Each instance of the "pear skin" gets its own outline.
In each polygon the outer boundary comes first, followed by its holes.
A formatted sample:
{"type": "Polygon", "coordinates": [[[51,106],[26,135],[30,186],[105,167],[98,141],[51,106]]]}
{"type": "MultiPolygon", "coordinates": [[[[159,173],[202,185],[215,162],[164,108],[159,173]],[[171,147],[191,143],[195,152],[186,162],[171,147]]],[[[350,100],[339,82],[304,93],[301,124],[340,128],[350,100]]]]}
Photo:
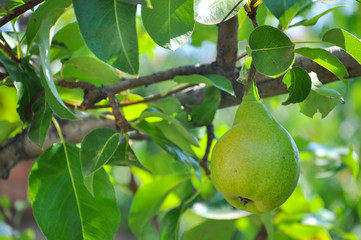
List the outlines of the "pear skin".
{"type": "Polygon", "coordinates": [[[231,129],[222,136],[217,142],[213,150],[211,160],[211,171],[212,179],[216,188],[225,198],[231,205],[239,209],[259,214],[271,211],[279,206],[287,200],[294,190],[298,182],[300,171],[300,159],[298,150],[294,141],[288,132],[278,123],[274,119],[263,104],[254,99],[253,92],[245,96],[237,111],[234,123],[231,129]]]}

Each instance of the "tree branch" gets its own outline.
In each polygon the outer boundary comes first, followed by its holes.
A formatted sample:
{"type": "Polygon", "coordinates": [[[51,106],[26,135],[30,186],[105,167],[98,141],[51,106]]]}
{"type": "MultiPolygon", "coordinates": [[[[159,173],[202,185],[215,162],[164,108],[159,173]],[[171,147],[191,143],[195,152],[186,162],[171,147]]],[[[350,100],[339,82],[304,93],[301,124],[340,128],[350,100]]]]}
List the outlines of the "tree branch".
{"type": "MultiPolygon", "coordinates": [[[[22,133],[13,138],[6,141],[0,149],[0,178],[7,178],[10,170],[13,167],[20,161],[37,157],[42,151],[42,149],[28,140],[26,129],[22,133]]],[[[115,128],[114,120],[89,118],[79,121],[60,121],[63,133],[66,140],[72,143],[79,143],[87,133],[96,128],[103,127],[115,128]]],[[[256,76],[258,88],[261,98],[269,97],[289,92],[286,86],[282,81],[282,77],[274,79],[258,74],[256,76]]],[[[298,56],[295,61],[295,66],[301,66],[309,72],[313,72],[317,73],[319,80],[324,84],[330,83],[339,80],[336,76],[312,61],[302,56],[298,56]]],[[[344,51],[336,47],[327,49],[332,55],[338,57],[346,67],[349,73],[348,78],[361,77],[361,65],[344,51]]],[[[204,90],[201,86],[196,86],[191,90],[188,89],[174,95],[180,100],[183,105],[189,104],[194,105],[200,104],[203,100],[204,90]]],[[[201,74],[199,69],[202,69],[203,74],[208,73],[215,72],[214,65],[209,64],[196,67],[192,66],[183,67],[184,72],[177,69],[171,69],[169,74],[168,71],[160,73],[166,80],[174,78],[176,72],[180,72],[184,75],[189,74],[201,74]],[[173,76],[168,79],[163,76],[173,76]],[[195,72],[191,71],[195,68],[195,72]]],[[[242,101],[226,93],[222,93],[221,107],[226,107],[238,104],[242,101]]],[[[49,132],[44,145],[43,149],[46,149],[54,143],[59,141],[58,136],[54,128],[50,128],[49,132]]],[[[159,76],[156,74],[145,77],[149,78],[149,82],[157,82],[152,76],[159,76]]],[[[133,86],[132,83],[126,83],[133,86]]]]}
{"type": "Polygon", "coordinates": [[[0,19],[0,27],[4,25],[20,15],[44,1],[45,0],[31,0],[23,5],[16,8],[12,10],[12,13],[10,13],[4,16],[4,17],[0,19]]]}

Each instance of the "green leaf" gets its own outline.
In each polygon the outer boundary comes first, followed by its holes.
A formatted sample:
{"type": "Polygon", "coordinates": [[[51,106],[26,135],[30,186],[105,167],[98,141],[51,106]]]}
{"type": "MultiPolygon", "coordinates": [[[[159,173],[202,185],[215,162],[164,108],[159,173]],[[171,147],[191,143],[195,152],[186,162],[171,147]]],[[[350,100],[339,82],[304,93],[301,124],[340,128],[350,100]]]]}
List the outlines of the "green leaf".
{"type": "Polygon", "coordinates": [[[81,33],[89,49],[101,60],[108,63],[114,67],[131,74],[138,74],[139,69],[138,48],[136,28],[135,20],[136,14],[136,6],[131,4],[122,3],[117,0],[97,1],[99,0],[73,0],[74,9],[81,33]]]}
{"type": "Polygon", "coordinates": [[[217,24],[223,21],[225,21],[236,15],[238,12],[244,5],[247,2],[243,0],[194,0],[194,17],[197,22],[204,24],[217,24]]]}
{"type": "Polygon", "coordinates": [[[41,82],[45,90],[46,99],[50,107],[53,111],[56,114],[61,118],[73,120],[77,119],[75,115],[67,108],[61,99],[54,83],[53,77],[51,73],[50,52],[50,47],[51,31],[58,20],[65,11],[67,7],[71,4],[70,0],[59,1],[55,0],[48,0],[37,9],[30,19],[26,33],[27,41],[29,47],[35,40],[39,47],[41,64],[41,82]]]}
{"type": "Polygon", "coordinates": [[[338,7],[331,8],[321,13],[310,19],[306,19],[302,20],[301,21],[291,25],[290,27],[298,26],[300,25],[307,26],[311,26],[316,24],[320,18],[327,14],[328,13],[335,10],[339,8],[346,7],[344,6],[336,6],[338,7]]]}
{"type": "Polygon", "coordinates": [[[107,64],[93,57],[89,57],[85,56],[83,57],[77,57],[71,58],[71,59],[64,63],[63,68],[67,67],[65,66],[70,66],[90,76],[98,79],[100,83],[107,85],[112,84],[113,84],[120,81],[121,80],[114,68],[107,64]]]}
{"type": "Polygon", "coordinates": [[[306,99],[306,100],[301,103],[299,103],[300,107],[300,112],[312,118],[313,117],[315,113],[320,112],[322,116],[322,118],[326,117],[332,109],[336,107],[337,104],[341,102],[342,98],[341,94],[336,91],[332,89],[322,86],[317,88],[310,91],[309,95],[306,99]]]}
{"type": "Polygon", "coordinates": [[[199,180],[201,179],[201,174],[200,167],[198,161],[189,155],[189,151],[193,156],[194,154],[193,150],[189,147],[189,142],[184,140],[184,137],[177,135],[177,133],[174,133],[174,128],[170,128],[162,122],[154,122],[148,123],[147,121],[143,121],[134,126],[134,127],[150,136],[151,139],[163,149],[171,155],[176,160],[181,163],[190,165],[194,170],[199,180]],[[171,133],[172,137],[169,136],[171,133]],[[172,142],[174,139],[175,143],[172,142]]]}
{"type": "MultiPolygon", "coordinates": [[[[163,127],[168,129],[167,124],[169,126],[169,130],[174,129],[173,131],[176,131],[178,135],[185,139],[187,141],[191,144],[195,146],[199,146],[199,143],[196,137],[191,134],[179,121],[163,113],[155,111],[144,111],[141,115],[139,119],[140,121],[144,119],[152,117],[159,118],[164,121],[165,124],[162,124],[162,128],[163,127]]],[[[164,132],[166,136],[171,134],[171,132],[164,131],[164,132]]]]}
{"type": "Polygon", "coordinates": [[[293,64],[295,56],[294,55],[294,44],[288,37],[288,36],[278,29],[267,25],[262,26],[258,27],[251,33],[249,40],[249,45],[252,50],[252,56],[254,64],[257,70],[261,73],[265,75],[274,77],[281,75],[288,70],[291,65],[293,64]]]}
{"type": "Polygon", "coordinates": [[[193,31],[195,22],[193,18],[193,0],[158,0],[152,2],[152,8],[142,7],[142,17],[144,26],[151,37],[158,45],[171,50],[175,50],[184,45],[189,41],[193,31]]]}
{"type": "Polygon", "coordinates": [[[281,104],[286,105],[287,105],[291,103],[296,103],[304,101],[308,95],[311,89],[312,82],[310,77],[308,73],[302,68],[298,67],[294,67],[284,76],[283,81],[286,83],[289,90],[290,91],[288,99],[284,102],[281,104]]]}
{"type": "Polygon", "coordinates": [[[28,115],[30,109],[28,107],[34,97],[38,94],[43,90],[41,86],[39,78],[33,70],[29,67],[27,63],[28,59],[24,59],[22,63],[22,67],[8,58],[0,58],[0,62],[4,65],[7,71],[11,77],[15,87],[17,91],[18,101],[18,105],[17,111],[20,117],[23,122],[27,121],[28,115]]]}
{"type": "Polygon", "coordinates": [[[135,166],[142,169],[146,171],[148,171],[139,161],[135,155],[133,151],[129,145],[126,141],[122,141],[118,146],[116,150],[109,160],[108,160],[106,164],[110,165],[125,166],[132,167],[130,166],[135,166]]]}
{"type": "Polygon", "coordinates": [[[189,122],[188,119],[188,115],[184,109],[178,98],[174,97],[165,97],[167,98],[162,98],[156,101],[149,103],[149,105],[158,109],[162,112],[170,116],[172,116],[186,126],[189,122]]]}
{"type": "Polygon", "coordinates": [[[171,175],[169,176],[163,177],[150,183],[144,185],[139,188],[136,193],[133,201],[129,216],[129,226],[134,234],[138,236],[141,235],[147,223],[156,215],[160,208],[163,201],[169,193],[182,183],[189,179],[191,177],[188,175],[171,175]]]}
{"type": "Polygon", "coordinates": [[[342,29],[336,28],[330,30],[324,34],[322,40],[333,44],[341,48],[347,52],[349,54],[357,61],[361,64],[361,40],[357,38],[357,37],[346,31],[342,29]]]}
{"type": "Polygon", "coordinates": [[[324,229],[324,227],[308,225],[303,225],[296,222],[292,222],[294,223],[287,223],[279,225],[278,228],[281,232],[283,232],[293,239],[311,239],[317,236],[317,238],[324,240],[332,240],[331,236],[330,235],[327,230],[324,229]]]}
{"type": "Polygon", "coordinates": [[[165,215],[160,218],[160,238],[158,239],[163,240],[178,239],[178,230],[179,226],[178,226],[180,215],[181,217],[182,209],[178,207],[171,210],[165,214],[165,215]]]}
{"type": "Polygon", "coordinates": [[[28,134],[29,139],[36,144],[41,147],[43,146],[48,130],[50,126],[53,114],[53,113],[49,106],[45,100],[45,97],[43,97],[39,99],[32,105],[33,118],[28,134]]]}
{"type": "Polygon", "coordinates": [[[205,75],[201,75],[193,74],[195,75],[190,75],[176,76],[174,79],[175,82],[181,83],[196,84],[203,83],[210,86],[214,86],[221,90],[226,92],[234,96],[234,93],[231,82],[226,78],[222,76],[213,74],[205,75]]]}
{"type": "MultiPolygon", "coordinates": [[[[53,60],[66,57],[73,54],[78,50],[82,48],[86,48],[85,43],[80,33],[79,27],[76,21],[72,23],[68,24],[59,30],[54,36],[52,40],[52,48],[50,54],[50,59],[53,60]],[[62,48],[57,48],[56,49],[55,44],[62,45],[62,48]]],[[[88,50],[89,52],[90,54],[90,50],[88,50]]]]}
{"type": "Polygon", "coordinates": [[[288,29],[287,28],[289,24],[296,15],[309,1],[310,0],[263,0],[263,2],[270,11],[281,23],[284,29],[288,29]]]}
{"type": "Polygon", "coordinates": [[[180,225],[180,239],[191,240],[207,239],[208,240],[220,240],[218,239],[230,240],[234,234],[236,230],[236,220],[219,220],[207,219],[199,216],[190,210],[188,210],[182,215],[180,225]]]}
{"type": "Polygon", "coordinates": [[[342,156],[342,161],[344,164],[350,168],[353,178],[356,180],[357,177],[359,172],[359,164],[356,153],[354,152],[353,147],[351,145],[349,153],[343,157],[342,156]]]}
{"type": "Polygon", "coordinates": [[[191,121],[196,124],[202,126],[211,124],[214,118],[215,114],[218,109],[219,105],[221,101],[221,96],[220,91],[216,88],[212,86],[210,86],[205,88],[205,94],[204,99],[201,105],[190,107],[192,108],[191,117],[191,121]]]}
{"type": "Polygon", "coordinates": [[[22,124],[20,121],[16,122],[10,122],[6,120],[0,120],[0,145],[4,142],[13,131],[22,124]]]}
{"type": "Polygon", "coordinates": [[[94,197],[89,193],[84,184],[81,169],[79,154],[79,149],[73,145],[67,144],[56,144],[44,152],[36,161],[31,171],[29,179],[29,188],[30,198],[35,218],[42,231],[49,240],[61,239],[74,240],[96,240],[100,239],[109,240],[114,239],[120,221],[119,210],[117,206],[114,189],[108,178],[107,174],[102,169],[97,172],[94,177],[94,197]]]}
{"type": "Polygon", "coordinates": [[[115,131],[111,129],[107,128],[97,128],[86,135],[82,141],[81,145],[80,156],[83,174],[85,183],[89,191],[93,194],[93,183],[94,173],[103,167],[110,159],[117,149],[120,139],[120,135],[115,131]]]}
{"type": "Polygon", "coordinates": [[[336,76],[348,86],[348,81],[344,79],[345,76],[349,76],[347,70],[340,60],[336,57],[335,56],[331,56],[330,52],[320,48],[299,48],[295,50],[295,52],[304,56],[319,64],[321,66],[325,68],[331,72],[336,76]]]}

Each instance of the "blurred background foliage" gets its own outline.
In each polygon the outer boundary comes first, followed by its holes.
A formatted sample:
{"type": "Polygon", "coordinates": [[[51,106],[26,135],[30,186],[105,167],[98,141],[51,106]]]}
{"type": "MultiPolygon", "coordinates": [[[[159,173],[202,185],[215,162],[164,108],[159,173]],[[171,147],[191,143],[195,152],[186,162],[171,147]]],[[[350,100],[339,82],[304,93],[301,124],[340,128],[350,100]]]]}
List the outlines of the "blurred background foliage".
{"type": "MultiPolygon", "coordinates": [[[[285,106],[281,104],[287,97],[284,95],[263,99],[263,101],[276,119],[287,129],[294,138],[300,150],[302,169],[299,185],[290,198],[273,216],[274,238],[278,240],[299,239],[318,239],[322,240],[335,239],[361,239],[361,178],[359,172],[359,158],[361,146],[361,78],[349,80],[349,90],[341,81],[326,85],[340,92],[344,99],[344,104],[340,104],[323,120],[318,113],[312,119],[299,112],[299,106],[295,104],[285,106]]],[[[259,232],[263,221],[261,217],[237,212],[225,203],[222,197],[217,193],[209,180],[205,176],[201,184],[194,179],[181,183],[174,191],[167,196],[161,207],[161,212],[157,226],[163,239],[167,239],[167,227],[170,228],[181,212],[185,211],[180,219],[179,231],[183,239],[254,239],[259,232]],[[189,199],[190,209],[182,209],[184,196],[192,194],[195,188],[201,193],[193,199],[189,199]]],[[[155,176],[140,168],[132,167],[133,178],[128,167],[110,166],[106,168],[115,186],[121,213],[121,227],[125,230],[128,226],[128,216],[133,198],[132,182],[145,186],[159,180],[158,176],[187,172],[186,166],[176,161],[156,144],[148,141],[133,141],[132,146],[135,155],[144,166],[159,175],[155,176]]],[[[145,32],[139,15],[137,21],[140,58],[140,76],[182,65],[212,62],[215,56],[217,33],[216,26],[208,26],[197,23],[191,43],[173,52],[158,47],[145,32]]],[[[361,4],[351,0],[341,0],[327,4],[320,2],[312,3],[294,19],[291,25],[305,18],[310,18],[333,6],[344,6],[325,15],[316,25],[309,27],[297,26],[286,31],[293,41],[313,40],[318,41],[326,31],[332,28],[342,28],[361,38],[361,4]]],[[[23,127],[16,110],[17,95],[15,89],[0,85],[0,142],[18,133],[23,127]]],[[[8,198],[3,195],[0,199],[0,239],[36,239],[32,231],[14,232],[6,224],[5,214],[12,209],[8,198]]],[[[161,106],[176,115],[175,107],[179,104],[175,98],[151,103],[136,105],[122,109],[128,119],[136,119],[144,109],[150,106],[161,106]]],[[[217,110],[214,121],[215,133],[218,138],[229,129],[233,120],[236,107],[217,110]]],[[[170,81],[131,90],[127,96],[136,99],[162,93],[176,85],[170,81]]],[[[244,51],[246,40],[252,30],[251,23],[246,19],[242,10],[239,14],[240,23],[239,42],[240,52],[244,51]]],[[[53,47],[52,51],[54,72],[59,78],[68,71],[74,75],[71,69],[61,69],[61,62],[67,54],[59,47],[53,47]]],[[[200,148],[192,147],[199,159],[204,155],[207,139],[205,127],[191,128],[192,133],[199,139],[200,148]]],[[[73,11],[69,11],[58,23],[54,39],[59,41],[67,35],[61,35],[61,31],[75,20],[73,11]]],[[[93,56],[82,40],[69,42],[76,50],[73,56],[93,56]]],[[[62,98],[75,103],[81,103],[82,91],[62,89],[62,98]]],[[[261,6],[258,18],[259,22],[276,26],[278,21],[261,6]]],[[[144,239],[158,239],[157,234],[152,226],[147,224],[144,239]]],[[[90,77],[86,74],[79,72],[79,76],[96,84],[96,79],[90,77]]],[[[15,212],[24,210],[20,207],[15,212]]],[[[4,29],[11,28],[5,25],[4,29]]],[[[11,31],[7,36],[12,36],[11,31]]]]}

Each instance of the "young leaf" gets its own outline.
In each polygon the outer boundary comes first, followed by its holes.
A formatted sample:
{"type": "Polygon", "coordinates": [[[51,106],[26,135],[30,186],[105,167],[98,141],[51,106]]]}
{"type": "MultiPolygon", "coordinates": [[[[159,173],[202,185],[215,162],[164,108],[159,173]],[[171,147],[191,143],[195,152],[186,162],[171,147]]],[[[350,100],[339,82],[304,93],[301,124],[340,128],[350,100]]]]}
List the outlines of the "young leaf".
{"type": "Polygon", "coordinates": [[[53,114],[52,110],[50,108],[45,99],[45,97],[43,97],[39,99],[32,105],[32,110],[34,118],[33,118],[28,134],[29,139],[36,144],[41,147],[43,146],[48,130],[50,126],[53,114]]]}
{"type": "Polygon", "coordinates": [[[98,58],[123,71],[133,74],[138,74],[139,69],[138,48],[136,28],[135,20],[136,14],[136,5],[124,3],[117,0],[97,1],[99,0],[73,0],[74,9],[81,33],[88,47],[98,58]]]}
{"type": "Polygon", "coordinates": [[[322,86],[311,90],[308,97],[307,97],[305,101],[299,103],[300,107],[300,112],[312,118],[313,117],[315,113],[320,112],[322,116],[322,118],[326,117],[332,109],[336,107],[336,106],[342,99],[342,98],[341,94],[336,91],[332,89],[322,86]]]}
{"type": "Polygon", "coordinates": [[[86,74],[98,79],[100,83],[107,84],[112,84],[120,81],[120,78],[113,67],[93,57],[89,57],[85,56],[83,57],[76,57],[72,58],[66,62],[64,63],[63,68],[67,66],[71,66],[73,68],[86,74]]]}
{"type": "Polygon", "coordinates": [[[311,79],[307,72],[303,69],[299,67],[294,67],[284,76],[283,80],[287,85],[290,92],[289,95],[288,99],[284,102],[281,104],[286,105],[287,105],[291,103],[296,103],[301,102],[306,99],[311,89],[311,85],[312,85],[311,79]]]}
{"type": "Polygon", "coordinates": [[[212,123],[215,114],[218,108],[221,101],[221,96],[220,91],[216,88],[212,86],[210,86],[205,88],[205,96],[203,101],[201,105],[192,107],[191,117],[191,121],[196,124],[199,125],[207,125],[212,123]]]}
{"type": "Polygon", "coordinates": [[[51,36],[50,32],[53,27],[62,14],[65,12],[67,7],[71,4],[70,0],[59,1],[55,0],[48,0],[37,9],[30,19],[26,33],[27,41],[29,47],[35,40],[39,46],[41,65],[42,65],[41,78],[41,82],[45,90],[46,99],[51,109],[60,117],[66,119],[75,120],[76,116],[67,108],[61,99],[54,83],[52,74],[51,74],[50,51],[50,42],[51,36]]]}
{"type": "Polygon", "coordinates": [[[114,189],[107,175],[103,169],[97,171],[94,177],[94,197],[89,193],[84,184],[81,169],[79,154],[79,149],[73,145],[67,144],[56,144],[44,152],[36,161],[31,171],[29,178],[29,191],[34,215],[36,220],[42,231],[49,240],[61,239],[74,240],[96,240],[100,239],[109,240],[113,240],[118,227],[120,219],[119,210],[117,206],[114,189]]]}
{"type": "Polygon", "coordinates": [[[241,8],[243,7],[246,2],[245,0],[194,0],[194,17],[197,22],[204,24],[217,24],[223,21],[225,21],[236,15],[241,8]]]}
{"type": "Polygon", "coordinates": [[[293,64],[295,56],[294,55],[294,43],[290,40],[288,36],[278,29],[267,25],[262,26],[258,27],[251,33],[249,40],[249,45],[252,50],[252,54],[253,62],[257,70],[261,73],[268,76],[278,76],[282,74],[289,69],[289,67],[293,64]]]}
{"type": "Polygon", "coordinates": [[[341,48],[347,52],[349,54],[357,61],[361,64],[361,40],[357,38],[357,37],[346,31],[342,29],[335,28],[330,30],[324,34],[322,40],[333,44],[341,48]]]}
{"type": "Polygon", "coordinates": [[[11,77],[15,87],[17,91],[18,101],[18,105],[17,111],[22,121],[26,122],[27,115],[27,110],[29,105],[34,97],[38,94],[44,90],[41,86],[39,78],[34,71],[30,68],[26,62],[29,59],[24,59],[22,63],[23,67],[21,67],[16,63],[9,59],[4,57],[0,57],[0,63],[2,63],[11,77]]]}
{"type": "Polygon", "coordinates": [[[336,76],[348,86],[348,81],[344,79],[345,76],[349,76],[347,70],[340,60],[336,57],[335,56],[331,56],[330,52],[327,51],[323,49],[317,48],[308,48],[304,47],[306,48],[299,48],[295,50],[295,52],[304,56],[308,58],[317,63],[331,72],[336,76]]]}
{"type": "Polygon", "coordinates": [[[141,186],[137,191],[134,198],[130,212],[129,217],[129,226],[135,235],[140,236],[142,233],[146,224],[148,223],[159,210],[163,201],[168,194],[178,186],[190,178],[190,175],[172,175],[163,177],[148,184],[141,186]]]}
{"type": "Polygon", "coordinates": [[[270,11],[281,23],[284,29],[287,29],[288,26],[291,21],[296,15],[309,1],[310,0],[263,0],[263,2],[270,11]]]}
{"type": "Polygon", "coordinates": [[[339,8],[346,7],[344,6],[336,6],[338,7],[331,8],[316,16],[310,19],[305,19],[301,21],[291,25],[290,27],[298,26],[300,25],[307,26],[311,26],[316,24],[319,19],[328,13],[335,10],[339,8]]]}
{"type": "Polygon", "coordinates": [[[111,129],[105,128],[99,128],[92,131],[85,136],[81,144],[80,155],[82,170],[87,188],[93,195],[93,183],[94,173],[103,167],[110,159],[114,153],[117,149],[120,139],[120,135],[115,131],[111,129]]]}
{"type": "Polygon", "coordinates": [[[142,17],[144,26],[151,37],[158,45],[171,50],[175,50],[184,45],[189,41],[193,31],[195,22],[193,18],[193,0],[158,0],[152,2],[152,8],[142,7],[142,17]]]}

